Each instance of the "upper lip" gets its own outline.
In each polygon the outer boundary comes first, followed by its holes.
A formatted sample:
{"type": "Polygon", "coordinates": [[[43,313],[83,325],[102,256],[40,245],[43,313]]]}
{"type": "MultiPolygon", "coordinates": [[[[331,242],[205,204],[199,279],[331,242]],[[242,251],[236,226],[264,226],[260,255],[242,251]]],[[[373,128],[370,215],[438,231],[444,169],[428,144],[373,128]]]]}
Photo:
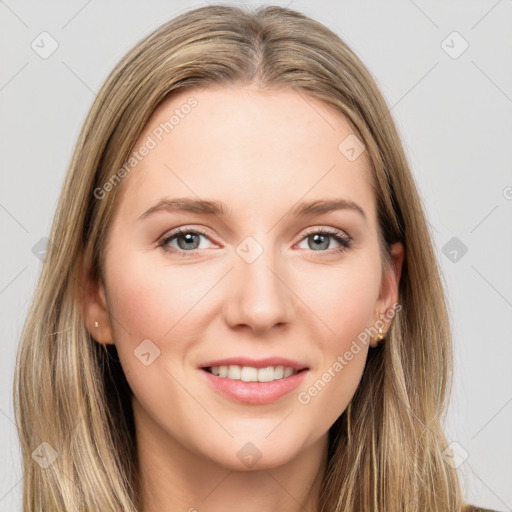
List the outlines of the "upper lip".
{"type": "Polygon", "coordinates": [[[228,366],[232,365],[245,366],[259,368],[265,368],[271,366],[275,367],[278,366],[290,367],[296,370],[308,369],[307,365],[295,360],[281,357],[270,357],[259,359],[254,359],[246,357],[230,357],[232,358],[227,358],[209,361],[201,364],[199,368],[206,368],[216,366],[228,366]]]}

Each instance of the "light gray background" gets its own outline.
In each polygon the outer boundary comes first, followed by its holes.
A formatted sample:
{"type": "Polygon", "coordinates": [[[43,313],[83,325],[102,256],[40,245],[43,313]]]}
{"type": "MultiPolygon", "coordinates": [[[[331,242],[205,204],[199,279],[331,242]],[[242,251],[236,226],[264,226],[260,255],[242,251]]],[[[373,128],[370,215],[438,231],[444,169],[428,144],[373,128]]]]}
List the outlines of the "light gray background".
{"type": "MultiPolygon", "coordinates": [[[[426,208],[447,287],[456,348],[455,386],[446,431],[453,445],[466,495],[471,502],[503,511],[512,509],[512,387],[511,379],[512,343],[512,171],[512,1],[506,0],[447,2],[421,0],[312,2],[296,1],[273,3],[292,7],[326,24],[347,42],[372,72],[392,109],[426,208]],[[456,262],[447,241],[455,237],[468,248],[464,256],[458,249],[456,262]],[[455,59],[464,42],[451,34],[456,30],[470,47],[455,59]]],[[[96,92],[112,67],[131,46],[158,25],[180,13],[205,3],[185,1],[30,1],[0,0],[0,146],[1,163],[0,210],[2,250],[0,256],[0,304],[2,335],[0,366],[0,511],[12,512],[21,508],[21,474],[11,395],[15,350],[41,263],[31,250],[43,236],[47,236],[63,179],[79,130],[96,92]],[[30,45],[45,30],[59,43],[56,51],[44,60],[30,45]]]]}

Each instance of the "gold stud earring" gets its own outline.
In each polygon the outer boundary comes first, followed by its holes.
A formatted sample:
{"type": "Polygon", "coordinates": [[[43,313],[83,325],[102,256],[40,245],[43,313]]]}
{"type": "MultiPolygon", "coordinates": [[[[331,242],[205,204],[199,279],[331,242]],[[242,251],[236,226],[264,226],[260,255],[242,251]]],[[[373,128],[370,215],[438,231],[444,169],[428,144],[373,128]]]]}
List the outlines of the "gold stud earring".
{"type": "Polygon", "coordinates": [[[378,336],[374,339],[378,342],[380,342],[384,340],[383,328],[379,328],[379,332],[378,336]]]}

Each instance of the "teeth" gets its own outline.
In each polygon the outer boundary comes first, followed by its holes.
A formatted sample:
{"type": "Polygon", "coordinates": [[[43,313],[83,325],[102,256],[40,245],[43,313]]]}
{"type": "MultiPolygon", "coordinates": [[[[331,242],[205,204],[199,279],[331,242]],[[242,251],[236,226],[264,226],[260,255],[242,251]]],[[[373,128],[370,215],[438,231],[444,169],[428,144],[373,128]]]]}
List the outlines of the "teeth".
{"type": "Polygon", "coordinates": [[[290,367],[279,366],[273,367],[258,368],[246,366],[232,365],[227,366],[213,366],[209,371],[214,375],[221,377],[226,377],[233,380],[241,380],[245,382],[269,382],[285,378],[297,373],[297,371],[290,367]]]}
{"type": "MultiPolygon", "coordinates": [[[[243,366],[241,369],[240,374],[240,380],[244,381],[245,382],[254,382],[258,381],[258,371],[256,368],[243,366]]],[[[229,377],[229,372],[228,375],[229,377]]]]}
{"type": "Polygon", "coordinates": [[[241,367],[237,365],[230,365],[228,368],[228,372],[227,377],[230,379],[236,380],[240,380],[241,378],[241,367]]]}
{"type": "Polygon", "coordinates": [[[284,369],[284,376],[285,378],[293,374],[293,369],[288,367],[284,369]]]}

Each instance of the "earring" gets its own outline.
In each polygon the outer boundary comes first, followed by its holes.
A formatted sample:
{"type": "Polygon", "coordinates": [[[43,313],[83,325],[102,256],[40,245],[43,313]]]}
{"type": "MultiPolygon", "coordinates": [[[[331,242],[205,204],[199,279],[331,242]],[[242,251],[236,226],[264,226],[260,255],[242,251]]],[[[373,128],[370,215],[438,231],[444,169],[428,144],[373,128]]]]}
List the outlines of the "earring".
{"type": "Polygon", "coordinates": [[[97,328],[99,327],[99,325],[97,321],[94,322],[94,327],[97,328]]]}
{"type": "Polygon", "coordinates": [[[379,332],[378,336],[374,339],[378,342],[380,342],[384,340],[383,328],[379,328],[379,332]]]}

